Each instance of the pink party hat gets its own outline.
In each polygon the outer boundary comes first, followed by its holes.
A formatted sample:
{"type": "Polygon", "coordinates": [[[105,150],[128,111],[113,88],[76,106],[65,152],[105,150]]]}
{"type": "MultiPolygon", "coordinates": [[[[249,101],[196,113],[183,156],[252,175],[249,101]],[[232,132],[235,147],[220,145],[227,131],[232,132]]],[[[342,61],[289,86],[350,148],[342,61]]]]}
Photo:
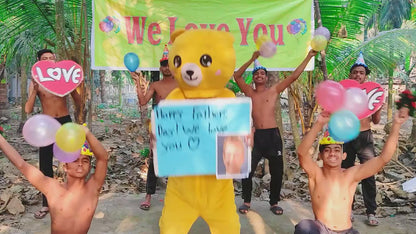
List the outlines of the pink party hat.
{"type": "Polygon", "coordinates": [[[252,73],[253,74],[260,69],[262,69],[266,71],[266,75],[267,74],[267,70],[264,66],[263,67],[257,59],[254,61],[254,67],[252,73]]]}
{"type": "Polygon", "coordinates": [[[166,61],[164,64],[167,65],[169,51],[167,46],[166,43],[163,51],[162,58],[161,57],[160,61],[161,66],[163,62],[166,61]]]}

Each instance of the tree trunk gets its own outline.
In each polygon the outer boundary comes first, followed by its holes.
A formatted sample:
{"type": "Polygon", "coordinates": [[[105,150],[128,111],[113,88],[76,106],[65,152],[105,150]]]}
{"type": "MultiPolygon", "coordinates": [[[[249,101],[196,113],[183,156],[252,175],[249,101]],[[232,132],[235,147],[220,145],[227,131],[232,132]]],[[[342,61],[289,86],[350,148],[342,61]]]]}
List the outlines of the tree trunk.
{"type": "Polygon", "coordinates": [[[100,87],[100,93],[101,103],[106,103],[105,96],[105,80],[106,74],[105,70],[101,70],[99,71],[100,87]]]}
{"type": "Polygon", "coordinates": [[[298,122],[295,107],[295,103],[294,98],[292,94],[293,92],[291,87],[289,87],[288,91],[288,97],[289,115],[290,123],[292,131],[293,141],[294,139],[295,148],[297,148],[301,141],[298,126],[298,122]]]}
{"type": "Polygon", "coordinates": [[[24,108],[27,101],[27,83],[26,64],[26,60],[24,59],[22,59],[21,69],[20,74],[21,72],[21,82],[20,86],[21,96],[21,123],[23,123],[26,121],[27,117],[27,115],[24,108]]]}
{"type": "Polygon", "coordinates": [[[64,8],[64,1],[62,0],[55,0],[55,16],[56,24],[55,22],[56,38],[57,41],[56,46],[56,51],[55,53],[58,59],[56,60],[63,60],[66,58],[65,49],[65,30],[64,32],[65,27],[64,8]]]}
{"type": "Polygon", "coordinates": [[[388,101],[387,110],[387,122],[391,122],[392,120],[392,116],[393,116],[392,112],[393,96],[393,71],[391,71],[389,75],[388,86],[388,98],[387,103],[388,101]]]}
{"type": "Polygon", "coordinates": [[[416,118],[412,118],[412,128],[411,133],[408,139],[408,142],[416,142],[416,118]]]}

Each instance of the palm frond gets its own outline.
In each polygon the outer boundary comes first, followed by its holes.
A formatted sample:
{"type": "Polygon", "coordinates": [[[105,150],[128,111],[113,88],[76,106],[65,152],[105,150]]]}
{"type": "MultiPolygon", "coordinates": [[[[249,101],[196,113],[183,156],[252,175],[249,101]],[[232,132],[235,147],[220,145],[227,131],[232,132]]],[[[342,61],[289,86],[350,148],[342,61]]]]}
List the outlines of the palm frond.
{"type": "Polygon", "coordinates": [[[362,43],[358,40],[343,39],[337,38],[333,38],[327,51],[327,62],[329,74],[332,79],[338,80],[345,79],[349,73],[349,69],[356,59],[360,51],[363,51],[366,63],[372,71],[372,74],[386,74],[396,66],[399,62],[403,62],[407,52],[413,50],[416,46],[416,29],[394,29],[392,30],[382,32],[377,36],[367,41],[362,43]]]}

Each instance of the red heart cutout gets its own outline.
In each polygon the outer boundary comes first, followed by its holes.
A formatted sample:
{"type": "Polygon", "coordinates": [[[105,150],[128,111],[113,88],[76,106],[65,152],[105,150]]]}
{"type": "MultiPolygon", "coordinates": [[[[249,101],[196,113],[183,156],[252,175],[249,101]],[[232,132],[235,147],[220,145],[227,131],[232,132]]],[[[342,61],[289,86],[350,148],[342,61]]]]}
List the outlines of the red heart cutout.
{"type": "Polygon", "coordinates": [[[381,108],[385,100],[384,90],[381,85],[375,82],[365,82],[362,84],[354,80],[348,79],[346,79],[339,82],[343,87],[347,89],[349,88],[356,87],[360,88],[366,92],[368,99],[368,103],[366,111],[361,114],[357,118],[362,119],[372,115],[373,114],[381,108]]]}
{"type": "Polygon", "coordinates": [[[33,65],[31,71],[33,79],[40,85],[48,91],[53,94],[62,97],[66,96],[78,87],[84,79],[83,71],[81,66],[73,61],[67,60],[56,62],[51,61],[47,60],[38,62],[33,65]]]}

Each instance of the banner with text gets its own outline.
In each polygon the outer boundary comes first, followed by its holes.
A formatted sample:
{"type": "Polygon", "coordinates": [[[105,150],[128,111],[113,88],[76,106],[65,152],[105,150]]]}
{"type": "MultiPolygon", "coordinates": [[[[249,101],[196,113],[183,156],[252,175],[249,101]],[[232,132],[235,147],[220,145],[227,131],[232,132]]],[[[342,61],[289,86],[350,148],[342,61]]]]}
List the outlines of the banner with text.
{"type": "Polygon", "coordinates": [[[179,101],[167,100],[162,101],[156,106],[152,112],[152,131],[156,138],[155,148],[153,148],[155,171],[158,176],[210,175],[216,175],[217,137],[218,134],[233,134],[246,135],[250,134],[251,128],[251,98],[242,97],[240,98],[221,98],[215,99],[183,100],[179,101]]]}
{"type": "MultiPolygon", "coordinates": [[[[186,1],[178,0],[165,1],[161,0],[139,1],[113,0],[93,0],[93,17],[91,45],[92,63],[92,69],[117,70],[126,70],[123,61],[124,55],[130,52],[136,53],[140,60],[139,70],[159,70],[159,60],[162,56],[164,45],[171,44],[170,35],[174,30],[183,28],[188,29],[207,28],[231,32],[235,39],[234,46],[237,57],[236,69],[248,60],[256,49],[256,39],[263,34],[267,34],[277,46],[277,53],[271,58],[260,58],[259,62],[270,70],[290,71],[295,69],[301,62],[309,50],[311,37],[314,28],[312,0],[277,0],[273,1],[267,0],[221,0],[190,0],[186,1]]],[[[306,70],[313,70],[313,60],[312,59],[306,70]]]]}

